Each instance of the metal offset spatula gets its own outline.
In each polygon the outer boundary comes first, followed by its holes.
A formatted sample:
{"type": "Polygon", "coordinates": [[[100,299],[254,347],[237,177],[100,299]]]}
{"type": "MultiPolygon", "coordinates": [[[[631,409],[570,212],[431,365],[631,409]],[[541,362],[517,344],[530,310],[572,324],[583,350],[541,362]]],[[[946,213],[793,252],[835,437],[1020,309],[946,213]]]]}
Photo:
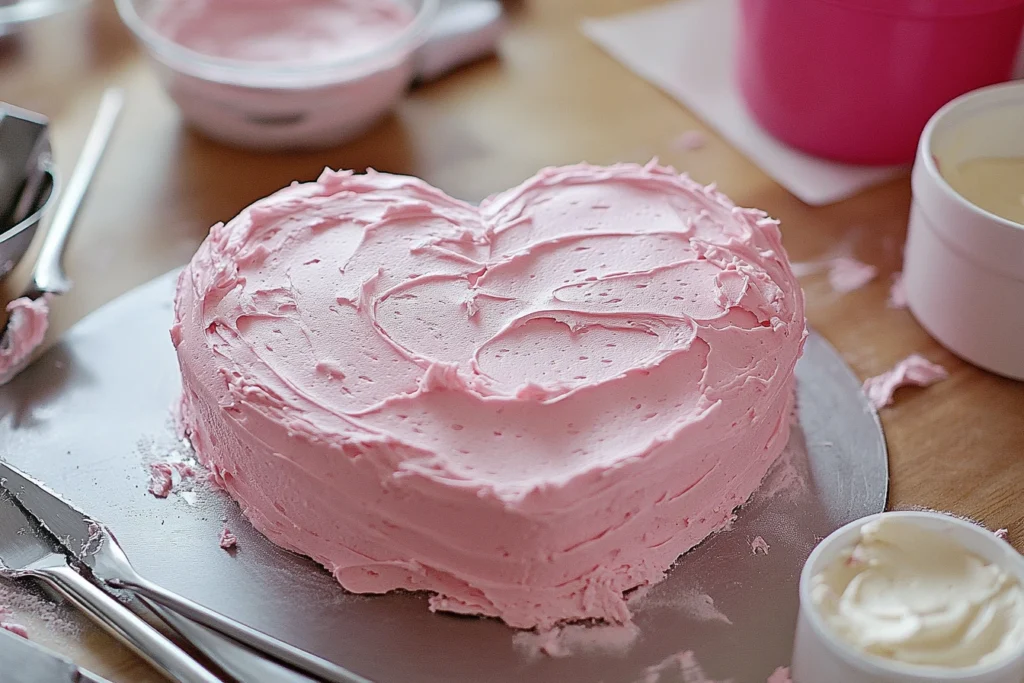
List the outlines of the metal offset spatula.
{"type": "Polygon", "coordinates": [[[0,492],[0,575],[13,579],[32,578],[44,582],[88,615],[102,627],[136,652],[172,680],[182,683],[220,683],[218,679],[167,638],[115,599],[95,586],[69,565],[67,556],[49,535],[35,528],[38,524],[26,514],[8,492],[0,492]]]}
{"type": "MultiPolygon", "coordinates": [[[[110,587],[129,590],[168,621],[171,626],[225,668],[230,667],[209,652],[209,642],[197,642],[195,635],[203,641],[203,627],[213,630],[206,633],[228,637],[225,643],[234,642],[320,680],[342,683],[371,683],[365,679],[323,659],[283,642],[169,591],[139,575],[133,568],[111,532],[105,526],[89,517],[43,485],[10,465],[0,461],[0,488],[13,495],[21,509],[36,520],[50,534],[61,541],[63,548],[89,569],[94,578],[110,587]]],[[[265,677],[238,677],[247,683],[251,680],[268,681],[286,679],[265,677]]],[[[295,677],[286,680],[303,680],[295,677]]]]}

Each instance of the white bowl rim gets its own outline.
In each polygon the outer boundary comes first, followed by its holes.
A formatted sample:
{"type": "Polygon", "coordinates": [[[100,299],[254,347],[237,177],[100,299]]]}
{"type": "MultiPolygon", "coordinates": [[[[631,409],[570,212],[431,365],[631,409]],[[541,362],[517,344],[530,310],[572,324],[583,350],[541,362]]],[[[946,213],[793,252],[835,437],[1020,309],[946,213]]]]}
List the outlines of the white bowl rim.
{"type": "Polygon", "coordinates": [[[960,681],[991,674],[997,674],[1024,659],[1024,646],[1012,655],[987,664],[956,668],[906,664],[863,653],[838,637],[825,622],[822,616],[810,601],[810,583],[813,577],[812,568],[819,562],[820,558],[839,537],[881,518],[904,519],[926,519],[986,535],[993,544],[1001,544],[1006,559],[1000,566],[1014,574],[1024,586],[1024,561],[1012,546],[995,536],[993,532],[980,525],[944,512],[925,510],[887,511],[867,516],[849,523],[833,532],[816,546],[804,564],[799,581],[800,611],[805,613],[811,626],[825,646],[850,665],[865,671],[871,675],[882,677],[895,675],[919,679],[923,677],[936,681],[960,681]]]}
{"type": "Polygon", "coordinates": [[[383,62],[402,60],[424,43],[438,11],[439,0],[421,0],[411,23],[395,38],[361,54],[339,60],[279,65],[235,59],[209,56],[188,48],[161,34],[139,15],[134,0],[115,0],[115,5],[122,20],[155,58],[178,72],[204,80],[231,85],[261,88],[302,89],[334,84],[362,77],[378,70],[383,62]]]}

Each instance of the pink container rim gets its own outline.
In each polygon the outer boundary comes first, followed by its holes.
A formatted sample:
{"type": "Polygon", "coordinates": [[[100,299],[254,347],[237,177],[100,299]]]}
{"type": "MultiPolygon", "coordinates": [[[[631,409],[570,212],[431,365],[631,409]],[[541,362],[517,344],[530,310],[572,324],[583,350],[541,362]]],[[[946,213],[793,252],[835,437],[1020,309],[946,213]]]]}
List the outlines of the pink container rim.
{"type": "Polygon", "coordinates": [[[900,17],[924,19],[979,15],[1024,6],[1024,0],[816,0],[821,3],[841,7],[846,9],[900,17]]]}

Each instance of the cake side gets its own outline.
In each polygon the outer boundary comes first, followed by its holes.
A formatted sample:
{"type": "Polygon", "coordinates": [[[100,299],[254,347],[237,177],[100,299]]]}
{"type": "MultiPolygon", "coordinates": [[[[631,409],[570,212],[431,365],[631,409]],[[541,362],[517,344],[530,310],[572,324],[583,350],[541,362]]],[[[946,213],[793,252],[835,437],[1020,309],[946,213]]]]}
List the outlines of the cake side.
{"type": "Polygon", "coordinates": [[[803,296],[786,260],[777,226],[759,212],[736,208],[721,195],[655,165],[549,169],[476,209],[411,178],[326,172],[317,183],[294,186],[252,206],[226,226],[216,226],[179,281],[173,336],[183,374],[183,423],[199,455],[264,535],[323,563],[349,591],[382,592],[399,588],[433,591],[432,608],[500,617],[513,626],[532,627],[581,618],[628,620],[623,591],[660,580],[677,557],[725,524],[760,482],[788,439],[794,368],[804,337],[803,296]]]}

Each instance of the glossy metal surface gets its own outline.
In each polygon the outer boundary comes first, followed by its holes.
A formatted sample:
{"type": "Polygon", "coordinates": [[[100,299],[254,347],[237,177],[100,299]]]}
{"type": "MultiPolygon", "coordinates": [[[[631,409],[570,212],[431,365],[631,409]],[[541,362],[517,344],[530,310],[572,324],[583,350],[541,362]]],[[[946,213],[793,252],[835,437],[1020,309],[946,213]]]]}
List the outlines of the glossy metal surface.
{"type": "MultiPolygon", "coordinates": [[[[335,665],[192,602],[146,579],[136,572],[111,531],[55,492],[7,463],[0,461],[0,488],[18,501],[18,506],[63,546],[59,549],[72,555],[91,570],[93,577],[107,586],[127,590],[147,599],[146,605],[157,603],[250,647],[259,652],[323,679],[340,683],[367,683],[335,665]]],[[[34,535],[4,533],[4,517],[0,514],[0,562],[7,546],[18,547],[21,540],[35,541],[34,535]]],[[[188,624],[183,625],[160,609],[153,610],[187,638],[188,624]]]]}
{"type": "Polygon", "coordinates": [[[130,293],[85,319],[55,347],[0,392],[0,456],[70,497],[111,527],[141,574],[200,603],[335,662],[379,683],[427,681],[629,683],[643,678],[645,669],[680,651],[693,650],[709,678],[758,682],[789,661],[797,613],[797,582],[802,563],[818,540],[848,521],[884,509],[888,481],[886,448],[877,416],[861,394],[857,380],[828,343],[813,333],[798,367],[800,430],[795,430],[785,457],[806,482],[772,497],[758,493],[739,513],[733,530],[712,537],[684,557],[634,611],[640,635],[624,652],[595,650],[560,659],[531,656],[513,644],[514,632],[496,621],[429,613],[424,595],[357,596],[342,591],[329,574],[309,560],[276,548],[251,528],[227,496],[197,484],[195,506],[177,494],[161,501],[147,493],[147,463],[189,452],[174,436],[170,409],[179,389],[176,360],[168,337],[175,272],[130,293]],[[239,537],[237,553],[220,549],[217,535],[226,525],[239,537]],[[692,595],[709,595],[722,619],[693,607],[692,595]],[[750,542],[759,535],[771,546],[768,555],[753,554],[750,542]]]}
{"type": "Polygon", "coordinates": [[[51,536],[26,514],[7,491],[0,493],[0,575],[10,579],[35,579],[46,584],[68,600],[103,628],[149,662],[169,679],[181,683],[220,683],[218,679],[176,645],[113,597],[98,588],[69,565],[67,558],[51,536]]]}
{"type": "Polygon", "coordinates": [[[110,682],[80,668],[71,662],[22,637],[0,630],[0,671],[7,680],[25,682],[70,683],[108,683],[110,682]]]}

